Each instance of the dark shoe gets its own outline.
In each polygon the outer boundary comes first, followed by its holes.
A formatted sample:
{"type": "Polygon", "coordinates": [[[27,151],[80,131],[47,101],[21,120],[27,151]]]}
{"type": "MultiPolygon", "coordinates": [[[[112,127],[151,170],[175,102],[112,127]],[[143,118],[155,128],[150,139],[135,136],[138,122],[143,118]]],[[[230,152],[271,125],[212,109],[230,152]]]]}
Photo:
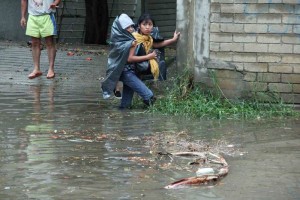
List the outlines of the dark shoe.
{"type": "Polygon", "coordinates": [[[122,95],[120,91],[113,90],[115,91],[114,92],[115,98],[120,99],[122,99],[122,95]]]}
{"type": "Polygon", "coordinates": [[[150,106],[154,104],[156,100],[157,99],[153,96],[148,100],[143,100],[143,101],[146,106],[150,106]]]}

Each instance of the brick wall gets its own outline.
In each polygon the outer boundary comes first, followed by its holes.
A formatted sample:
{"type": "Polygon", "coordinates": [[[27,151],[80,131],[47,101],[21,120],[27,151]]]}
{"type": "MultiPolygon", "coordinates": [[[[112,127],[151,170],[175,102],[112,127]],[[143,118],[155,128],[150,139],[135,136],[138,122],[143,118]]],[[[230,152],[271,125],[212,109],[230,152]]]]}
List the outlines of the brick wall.
{"type": "Polygon", "coordinates": [[[267,92],[278,92],[284,100],[290,102],[300,103],[300,7],[299,0],[211,0],[210,35],[210,58],[225,61],[229,61],[237,66],[237,70],[243,72],[244,76],[244,80],[253,91],[258,88],[251,85],[263,85],[260,90],[267,92]]]}

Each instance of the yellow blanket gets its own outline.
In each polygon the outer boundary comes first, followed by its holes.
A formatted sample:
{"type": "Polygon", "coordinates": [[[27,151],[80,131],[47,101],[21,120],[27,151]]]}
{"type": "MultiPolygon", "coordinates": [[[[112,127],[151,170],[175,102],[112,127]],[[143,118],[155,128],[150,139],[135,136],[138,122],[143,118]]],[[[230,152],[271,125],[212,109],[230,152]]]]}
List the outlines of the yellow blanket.
{"type": "MultiPolygon", "coordinates": [[[[137,45],[142,43],[145,49],[146,54],[148,54],[153,44],[153,40],[151,36],[143,35],[140,34],[136,32],[134,32],[133,35],[135,38],[137,42],[137,45]]],[[[154,80],[157,80],[159,75],[159,67],[157,62],[156,59],[153,59],[149,60],[149,61],[151,69],[151,72],[154,77],[154,80]]]]}

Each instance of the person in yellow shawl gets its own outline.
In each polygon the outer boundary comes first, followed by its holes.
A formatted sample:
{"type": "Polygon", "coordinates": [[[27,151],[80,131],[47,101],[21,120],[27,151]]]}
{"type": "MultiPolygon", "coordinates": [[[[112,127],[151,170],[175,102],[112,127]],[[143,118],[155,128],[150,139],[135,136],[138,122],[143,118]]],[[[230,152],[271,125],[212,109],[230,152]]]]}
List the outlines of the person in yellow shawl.
{"type": "Polygon", "coordinates": [[[145,105],[149,106],[154,103],[155,99],[153,92],[146,86],[144,82],[140,79],[136,69],[136,63],[137,63],[149,60],[150,65],[149,66],[154,79],[157,79],[159,75],[159,69],[156,57],[158,56],[156,51],[150,51],[154,48],[159,48],[167,46],[174,43],[179,39],[180,33],[176,31],[174,33],[173,38],[159,42],[154,42],[152,36],[151,38],[151,33],[154,26],[154,21],[150,15],[146,13],[140,16],[137,23],[139,31],[132,33],[135,38],[137,42],[137,45],[131,47],[129,53],[128,59],[123,71],[122,71],[120,79],[123,83],[123,90],[121,103],[120,108],[122,109],[131,107],[133,96],[135,91],[142,99],[145,105]],[[136,50],[138,48],[144,48],[145,52],[145,55],[137,55],[136,50]]]}

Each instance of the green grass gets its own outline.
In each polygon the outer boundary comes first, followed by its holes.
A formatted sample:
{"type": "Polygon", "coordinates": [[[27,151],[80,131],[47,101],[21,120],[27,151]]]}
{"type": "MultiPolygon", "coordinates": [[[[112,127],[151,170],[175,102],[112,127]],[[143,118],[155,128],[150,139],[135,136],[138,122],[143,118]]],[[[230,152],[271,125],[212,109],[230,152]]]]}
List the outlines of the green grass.
{"type": "Polygon", "coordinates": [[[168,115],[176,115],[199,118],[220,119],[245,119],[281,117],[300,117],[300,112],[295,111],[292,105],[285,104],[279,98],[275,101],[273,100],[269,102],[262,102],[254,98],[246,100],[232,101],[224,97],[220,94],[215,94],[202,90],[196,86],[189,88],[189,84],[191,83],[191,76],[186,75],[174,79],[174,86],[164,91],[164,93],[149,110],[151,112],[156,112],[168,115]]]}

